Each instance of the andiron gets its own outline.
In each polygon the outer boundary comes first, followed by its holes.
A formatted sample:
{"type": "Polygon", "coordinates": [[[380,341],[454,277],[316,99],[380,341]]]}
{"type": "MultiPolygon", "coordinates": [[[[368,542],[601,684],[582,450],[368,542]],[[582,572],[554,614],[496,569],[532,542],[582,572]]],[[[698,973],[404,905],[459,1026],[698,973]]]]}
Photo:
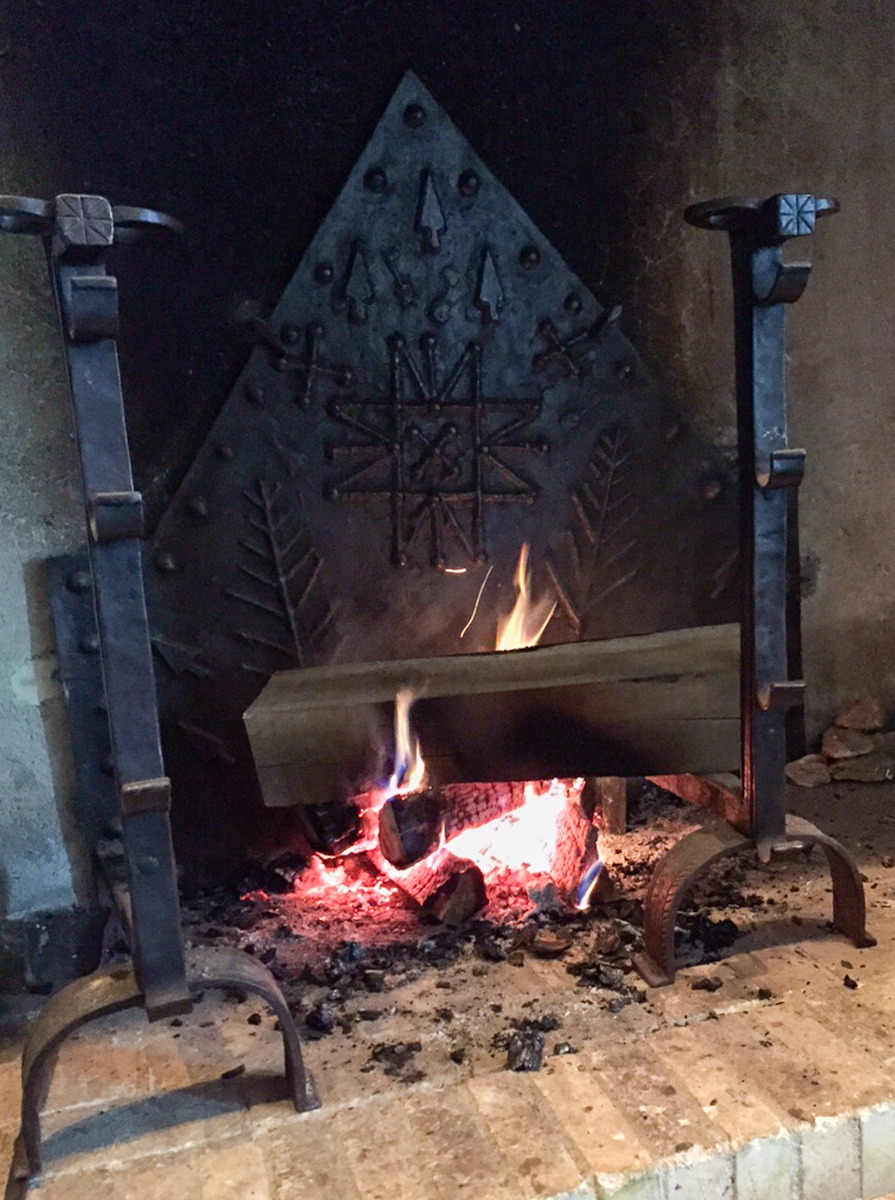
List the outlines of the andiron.
{"type": "Polygon", "coordinates": [[[684,216],[692,226],[729,233],[733,277],[740,504],[741,610],[740,709],[742,755],[740,788],[729,797],[736,819],[716,821],[682,839],[657,865],[645,901],[644,951],[637,965],[647,982],[658,987],[674,979],[674,930],[680,903],[698,877],[717,859],[755,848],[761,861],[822,846],[830,867],[833,886],[833,925],[860,947],[876,944],[866,930],[865,898],[860,872],[844,847],[804,819],[788,816],[785,809],[786,712],[802,703],[804,681],[790,679],[787,580],[792,541],[788,527],[795,509],[787,497],[803,480],[806,452],[788,446],[785,386],[785,306],[799,300],[809,279],[810,263],[784,261],[783,247],[790,238],[813,235],[817,218],[838,212],[839,203],[805,194],[778,194],[769,198],[731,197],[690,206],[684,216]]]}
{"type": "Polygon", "coordinates": [[[88,547],[114,771],[129,886],[132,965],[104,968],[63,988],[49,1000],[28,1031],[23,1052],[22,1124],[12,1169],[19,1180],[35,1176],[40,1171],[40,1112],[60,1043],[82,1024],[112,1012],[142,1005],[150,1021],[191,1011],[195,994],[207,988],[240,989],[261,996],[276,1014],[284,1040],[287,1079],[295,1108],[302,1111],[319,1106],[312,1079],[305,1071],[297,1032],[283,995],[270,972],[249,956],[233,950],[184,953],[169,814],[171,791],[162,760],[151,649],[142,575],[143,504],[133,483],[118,362],[119,309],[116,278],[106,271],[106,255],[114,244],[179,231],[179,223],[164,214],[141,208],[113,207],[101,196],[64,194],[49,202],[23,197],[0,197],[0,230],[39,235],[44,241],[60,322],[71,393],[87,519],[88,547]]]}

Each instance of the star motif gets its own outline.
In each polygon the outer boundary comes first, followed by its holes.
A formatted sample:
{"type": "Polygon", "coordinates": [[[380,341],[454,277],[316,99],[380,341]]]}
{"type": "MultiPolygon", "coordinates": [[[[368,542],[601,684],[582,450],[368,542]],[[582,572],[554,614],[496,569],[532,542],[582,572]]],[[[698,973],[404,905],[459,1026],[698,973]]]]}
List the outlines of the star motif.
{"type": "Polygon", "coordinates": [[[390,387],[387,393],[368,398],[331,400],[327,412],[344,430],[343,437],[329,446],[327,455],[336,468],[326,493],[332,500],[362,504],[389,503],[391,510],[392,538],[391,557],[396,566],[423,561],[438,567],[446,567],[448,544],[456,545],[473,563],[487,559],[485,509],[490,504],[529,504],[537,497],[538,487],[508,459],[506,453],[543,454],[549,448],[542,440],[518,441],[513,439],[540,415],[541,399],[489,398],[482,393],[482,345],[472,340],[449,370],[442,371],[437,360],[437,339],[430,332],[420,340],[421,364],[411,353],[403,336],[395,334],[389,340],[390,387]]]}

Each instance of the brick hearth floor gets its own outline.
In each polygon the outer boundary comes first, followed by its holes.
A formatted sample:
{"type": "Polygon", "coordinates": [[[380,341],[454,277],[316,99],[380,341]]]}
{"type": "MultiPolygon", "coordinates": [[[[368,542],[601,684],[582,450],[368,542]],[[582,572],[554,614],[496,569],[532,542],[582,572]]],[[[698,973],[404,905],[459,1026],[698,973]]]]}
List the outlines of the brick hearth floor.
{"type": "MultiPolygon", "coordinates": [[[[140,1014],[126,1013],[88,1027],[65,1045],[45,1110],[45,1174],[29,1192],[41,1200],[167,1200],[173,1196],[207,1200],[555,1200],[854,1200],[895,1195],[895,868],[895,786],[842,786],[792,795],[792,807],[841,837],[857,855],[868,880],[870,927],[880,946],[860,952],[824,928],[831,901],[823,872],[802,875],[797,865],[771,871],[774,901],[756,917],[724,962],[681,970],[676,984],[612,1015],[556,963],[527,958],[522,968],[501,962],[467,983],[480,991],[464,999],[462,978],[445,991],[434,972],[382,997],[383,1016],[306,1046],[325,1106],[318,1112],[296,1116],[282,1095],[279,1037],[259,1005],[209,995],[180,1026],[148,1025],[140,1014]],[[515,1074],[503,1069],[502,1056],[478,1041],[459,1065],[447,1053],[474,1023],[487,997],[502,1004],[502,1018],[549,1007],[564,1023],[548,1041],[570,1040],[578,1053],[547,1058],[539,1073],[515,1074]],[[371,1045],[416,1035],[424,1044],[413,1065],[426,1073],[416,1084],[390,1078],[368,1064],[371,1045]],[[715,993],[692,990],[694,980],[716,974],[724,983],[715,993]],[[434,1010],[449,1002],[454,1014],[449,1024],[433,1022],[434,1010]]],[[[14,1040],[0,1050],[0,1149],[7,1163],[17,1129],[19,1046],[14,1040]]]]}

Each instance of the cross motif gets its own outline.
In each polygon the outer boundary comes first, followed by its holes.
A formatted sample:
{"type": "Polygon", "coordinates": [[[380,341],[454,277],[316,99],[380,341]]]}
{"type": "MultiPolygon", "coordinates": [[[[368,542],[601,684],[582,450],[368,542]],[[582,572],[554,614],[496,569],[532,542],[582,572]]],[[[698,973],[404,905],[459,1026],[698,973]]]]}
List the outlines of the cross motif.
{"type": "Polygon", "coordinates": [[[352,372],[348,369],[327,362],[320,355],[320,348],[325,332],[323,325],[314,323],[306,326],[305,331],[303,352],[296,352],[302,341],[300,327],[286,324],[275,334],[266,325],[261,336],[273,355],[273,363],[277,370],[294,374],[299,385],[295,399],[300,408],[307,408],[311,403],[315,381],[330,381],[342,386],[349,386],[352,380],[352,372]]]}
{"type": "Polygon", "coordinates": [[[343,438],[328,447],[328,456],[337,468],[326,492],[332,500],[364,504],[389,503],[392,517],[392,561],[401,567],[421,557],[416,544],[428,534],[425,562],[444,569],[450,544],[457,546],[473,562],[486,560],[485,505],[532,503],[539,489],[505,455],[543,454],[549,448],[543,440],[519,441],[513,439],[541,415],[541,399],[492,398],[482,395],[482,345],[472,340],[449,370],[443,371],[438,362],[436,336],[428,332],[420,341],[421,363],[416,360],[400,334],[388,338],[390,377],[389,392],[368,398],[330,401],[327,412],[344,430],[343,438]]]}

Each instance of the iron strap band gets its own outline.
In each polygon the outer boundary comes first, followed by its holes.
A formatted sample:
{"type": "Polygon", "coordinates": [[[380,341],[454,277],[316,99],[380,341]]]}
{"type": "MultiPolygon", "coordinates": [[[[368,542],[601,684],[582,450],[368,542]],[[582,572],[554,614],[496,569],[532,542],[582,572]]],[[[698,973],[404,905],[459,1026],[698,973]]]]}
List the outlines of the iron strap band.
{"type": "Polygon", "coordinates": [[[164,777],[128,782],[121,785],[119,790],[120,810],[124,818],[147,812],[168,813],[171,807],[171,786],[169,777],[164,777]]]}

